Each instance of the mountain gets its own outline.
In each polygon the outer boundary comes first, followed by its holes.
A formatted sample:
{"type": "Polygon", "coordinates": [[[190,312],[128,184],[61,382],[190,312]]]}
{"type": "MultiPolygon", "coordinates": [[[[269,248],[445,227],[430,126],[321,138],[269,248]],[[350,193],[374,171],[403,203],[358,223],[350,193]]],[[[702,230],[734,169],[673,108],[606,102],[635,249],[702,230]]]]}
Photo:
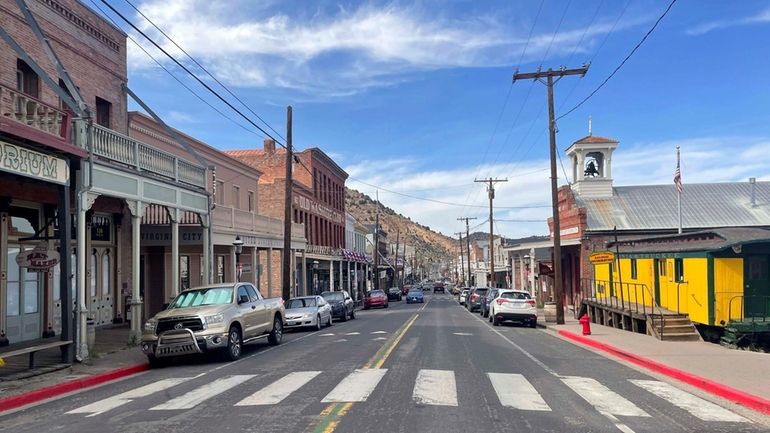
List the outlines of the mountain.
{"type": "MultiPolygon", "coordinates": [[[[380,203],[379,211],[380,215],[380,227],[387,233],[388,241],[395,245],[397,232],[401,233],[401,242],[403,242],[404,233],[408,233],[407,244],[415,245],[418,253],[427,260],[442,261],[447,261],[458,254],[458,241],[442,234],[434,231],[427,226],[422,225],[380,203]]],[[[370,197],[356,190],[346,188],[346,211],[352,215],[358,222],[365,225],[374,224],[377,211],[377,202],[370,197]]]]}

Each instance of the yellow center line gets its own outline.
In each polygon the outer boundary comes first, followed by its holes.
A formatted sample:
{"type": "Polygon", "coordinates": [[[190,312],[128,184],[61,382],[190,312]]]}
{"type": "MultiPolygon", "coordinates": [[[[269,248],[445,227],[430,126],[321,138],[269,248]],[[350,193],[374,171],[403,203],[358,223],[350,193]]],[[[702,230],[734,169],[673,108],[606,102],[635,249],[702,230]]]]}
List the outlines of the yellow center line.
{"type": "MultiPolygon", "coordinates": [[[[329,404],[320,414],[316,423],[306,431],[316,433],[330,433],[334,432],[341,419],[349,410],[353,406],[352,402],[340,402],[329,404]]],[[[368,369],[372,368],[377,369],[381,368],[384,363],[419,316],[419,314],[414,314],[374,355],[362,368],[368,369]]]]}

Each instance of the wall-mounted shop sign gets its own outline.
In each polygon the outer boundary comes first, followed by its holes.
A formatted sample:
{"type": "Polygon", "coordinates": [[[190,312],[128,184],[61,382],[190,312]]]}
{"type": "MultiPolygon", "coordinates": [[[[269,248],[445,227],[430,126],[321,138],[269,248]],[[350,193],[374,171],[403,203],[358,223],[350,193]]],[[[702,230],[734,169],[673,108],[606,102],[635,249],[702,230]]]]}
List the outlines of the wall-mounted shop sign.
{"type": "Polygon", "coordinates": [[[593,264],[606,264],[613,263],[615,259],[614,253],[610,251],[602,251],[598,252],[595,252],[589,255],[589,261],[593,264]]]}
{"type": "Polygon", "coordinates": [[[9,143],[0,141],[0,170],[32,178],[59,184],[67,184],[69,180],[69,168],[67,160],[48,155],[9,143]]]}
{"type": "Polygon", "coordinates": [[[342,214],[322,204],[318,203],[311,199],[300,195],[294,195],[294,204],[299,208],[310,212],[342,225],[343,221],[342,214]]]}
{"type": "MultiPolygon", "coordinates": [[[[142,246],[171,246],[171,230],[170,226],[156,226],[142,225],[140,229],[140,238],[142,246]]],[[[202,227],[179,227],[179,245],[202,245],[202,227]]]]}
{"type": "Polygon", "coordinates": [[[18,254],[16,258],[17,265],[22,268],[26,268],[31,271],[45,271],[50,269],[58,264],[60,260],[60,256],[58,252],[54,250],[49,250],[48,243],[43,242],[31,250],[25,251],[18,254]]]}

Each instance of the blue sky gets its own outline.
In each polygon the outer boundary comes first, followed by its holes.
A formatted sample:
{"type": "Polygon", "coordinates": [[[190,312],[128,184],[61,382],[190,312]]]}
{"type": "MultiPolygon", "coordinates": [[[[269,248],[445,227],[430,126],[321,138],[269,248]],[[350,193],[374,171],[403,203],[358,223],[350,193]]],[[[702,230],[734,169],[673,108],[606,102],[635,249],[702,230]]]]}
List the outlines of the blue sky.
{"type": "MultiPolygon", "coordinates": [[[[601,83],[645,34],[670,1],[622,0],[538,0],[524,1],[425,0],[416,2],[143,0],[135,4],[278,131],[285,134],[285,105],[294,108],[294,143],[300,148],[320,146],[352,175],[347,185],[374,196],[375,188],[361,182],[423,198],[464,205],[458,206],[414,199],[380,190],[380,201],[413,219],[449,235],[461,229],[457,216],[487,217],[486,193],[473,177],[509,177],[510,182],[498,185],[496,217],[502,220],[495,229],[510,237],[546,233],[549,201],[546,87],[523,81],[511,85],[512,72],[562,66],[573,67],[592,61],[585,78],[567,77],[555,87],[557,115],[570,109],[601,83]]],[[[589,115],[593,120],[593,133],[621,140],[612,168],[616,185],[671,183],[677,145],[681,145],[683,182],[742,181],[751,176],[770,181],[770,98],[767,42],[770,38],[770,1],[731,2],[679,0],[646,42],[608,84],[578,110],[558,122],[557,143],[562,152],[572,142],[586,135],[589,115]]],[[[224,119],[189,93],[129,41],[129,85],[174,126],[223,150],[261,146],[263,136],[204,91],[121,21],[120,25],[200,95],[243,125],[249,132],[224,119]]],[[[110,1],[170,52],[181,54],[121,0],[110,1]]],[[[560,183],[568,182],[560,168],[560,183]]]]}

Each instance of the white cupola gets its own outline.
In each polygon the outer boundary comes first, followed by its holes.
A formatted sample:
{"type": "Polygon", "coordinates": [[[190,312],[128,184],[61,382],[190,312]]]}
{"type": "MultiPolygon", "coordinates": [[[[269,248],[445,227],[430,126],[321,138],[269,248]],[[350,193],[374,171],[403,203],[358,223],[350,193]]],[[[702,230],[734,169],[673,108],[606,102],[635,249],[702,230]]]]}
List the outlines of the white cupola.
{"type": "Polygon", "coordinates": [[[586,198],[608,198],[612,196],[612,172],[611,168],[612,154],[619,142],[613,139],[592,135],[591,128],[589,120],[589,135],[574,142],[566,151],[572,162],[572,176],[575,180],[571,188],[576,194],[586,198]]]}

